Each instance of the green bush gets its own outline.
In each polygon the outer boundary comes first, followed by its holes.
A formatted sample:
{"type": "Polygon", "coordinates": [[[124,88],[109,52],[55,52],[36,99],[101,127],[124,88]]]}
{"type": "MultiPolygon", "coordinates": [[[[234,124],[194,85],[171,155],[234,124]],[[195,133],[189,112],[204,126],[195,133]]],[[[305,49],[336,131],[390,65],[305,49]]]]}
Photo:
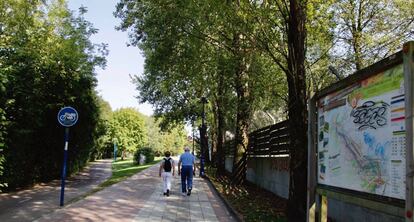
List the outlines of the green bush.
{"type": "Polygon", "coordinates": [[[145,163],[149,163],[153,161],[154,161],[155,154],[152,148],[148,147],[144,147],[139,149],[134,153],[134,164],[139,164],[140,153],[141,154],[145,156],[145,163]]]}

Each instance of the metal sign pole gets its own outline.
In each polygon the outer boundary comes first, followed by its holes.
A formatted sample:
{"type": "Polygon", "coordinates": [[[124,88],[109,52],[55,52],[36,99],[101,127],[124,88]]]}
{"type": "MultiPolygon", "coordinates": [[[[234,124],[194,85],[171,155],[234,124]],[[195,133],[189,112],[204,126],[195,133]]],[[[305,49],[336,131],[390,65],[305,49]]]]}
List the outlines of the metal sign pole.
{"type": "Polygon", "coordinates": [[[65,184],[66,170],[68,151],[69,131],[69,127],[75,125],[79,117],[77,112],[74,108],[67,106],[69,107],[64,107],[58,112],[57,119],[60,124],[65,127],[64,150],[64,158],[61,177],[61,187],[60,202],[60,206],[64,206],[64,194],[65,184]]]}
{"type": "Polygon", "coordinates": [[[414,106],[413,101],[414,89],[413,91],[414,79],[414,42],[409,42],[403,45],[403,51],[404,71],[405,83],[405,97],[406,107],[405,111],[406,125],[406,182],[405,220],[408,222],[413,222],[413,191],[414,187],[413,180],[414,169],[413,162],[414,157],[413,156],[413,130],[414,126],[413,117],[413,112],[414,106]]]}
{"type": "Polygon", "coordinates": [[[201,149],[200,154],[200,170],[199,175],[200,177],[204,177],[205,173],[205,168],[204,170],[205,162],[205,153],[208,148],[206,146],[206,127],[203,122],[203,124],[200,128],[200,145],[201,149]]]}
{"type": "Polygon", "coordinates": [[[65,180],[66,174],[67,156],[69,136],[69,127],[66,127],[65,130],[65,136],[64,153],[64,158],[62,171],[61,178],[61,187],[60,202],[60,206],[63,206],[64,204],[64,198],[65,180]]]}

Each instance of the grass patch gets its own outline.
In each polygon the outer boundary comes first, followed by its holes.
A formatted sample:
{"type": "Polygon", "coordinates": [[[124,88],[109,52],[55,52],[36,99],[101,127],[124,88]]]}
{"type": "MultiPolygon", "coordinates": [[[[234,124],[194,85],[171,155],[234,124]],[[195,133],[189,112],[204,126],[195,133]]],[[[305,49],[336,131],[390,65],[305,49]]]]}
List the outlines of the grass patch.
{"type": "Polygon", "coordinates": [[[247,222],[255,221],[272,222],[287,222],[286,213],[287,200],[276,195],[253,184],[248,183],[238,186],[230,186],[230,179],[226,176],[215,177],[215,168],[208,168],[206,173],[211,181],[218,191],[243,218],[247,222]]]}
{"type": "Polygon", "coordinates": [[[137,173],[150,167],[159,162],[162,158],[163,157],[155,157],[154,161],[150,163],[143,165],[134,165],[133,163],[133,159],[129,159],[121,161],[114,162],[112,165],[112,176],[108,180],[98,186],[104,188],[122,181],[131,176],[137,173]]]}

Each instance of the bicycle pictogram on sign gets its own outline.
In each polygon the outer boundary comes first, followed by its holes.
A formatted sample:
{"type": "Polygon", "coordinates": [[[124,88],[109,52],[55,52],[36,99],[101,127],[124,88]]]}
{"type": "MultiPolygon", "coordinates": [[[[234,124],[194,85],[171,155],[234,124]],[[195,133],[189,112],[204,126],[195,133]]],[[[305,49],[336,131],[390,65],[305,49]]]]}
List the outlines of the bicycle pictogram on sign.
{"type": "Polygon", "coordinates": [[[63,107],[59,112],[57,118],[58,118],[58,122],[63,126],[68,127],[75,125],[78,119],[78,114],[76,110],[74,108],[70,107],[63,107]]]}

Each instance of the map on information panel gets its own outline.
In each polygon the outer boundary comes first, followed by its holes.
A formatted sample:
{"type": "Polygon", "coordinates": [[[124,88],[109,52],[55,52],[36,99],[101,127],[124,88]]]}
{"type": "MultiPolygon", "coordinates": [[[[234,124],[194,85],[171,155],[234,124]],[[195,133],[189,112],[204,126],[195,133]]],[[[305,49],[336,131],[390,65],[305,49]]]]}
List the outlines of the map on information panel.
{"type": "Polygon", "coordinates": [[[343,89],[320,98],[317,105],[318,113],[318,183],[326,185],[374,194],[401,199],[405,199],[405,112],[403,66],[399,65],[388,70],[358,82],[343,89]]]}

